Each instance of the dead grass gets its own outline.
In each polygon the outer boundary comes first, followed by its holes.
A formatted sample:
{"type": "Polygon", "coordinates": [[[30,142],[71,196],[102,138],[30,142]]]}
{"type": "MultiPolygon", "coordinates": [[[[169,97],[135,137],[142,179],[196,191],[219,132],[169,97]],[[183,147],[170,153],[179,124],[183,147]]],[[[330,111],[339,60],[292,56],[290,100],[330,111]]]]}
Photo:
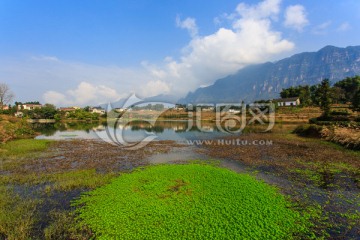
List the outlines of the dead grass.
{"type": "Polygon", "coordinates": [[[345,146],[346,148],[360,150],[360,129],[347,128],[341,127],[334,127],[332,128],[324,127],[321,133],[323,138],[329,141],[345,146]]]}

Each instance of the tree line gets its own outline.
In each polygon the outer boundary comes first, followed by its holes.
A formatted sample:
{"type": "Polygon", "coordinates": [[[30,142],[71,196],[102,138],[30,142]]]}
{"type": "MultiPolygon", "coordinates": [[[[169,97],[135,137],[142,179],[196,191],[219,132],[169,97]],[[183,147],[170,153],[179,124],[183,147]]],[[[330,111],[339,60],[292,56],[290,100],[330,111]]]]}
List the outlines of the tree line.
{"type": "Polygon", "coordinates": [[[356,76],[354,77],[348,77],[336,83],[332,87],[329,80],[327,79],[322,80],[320,84],[299,86],[283,89],[280,93],[281,98],[299,97],[302,106],[320,106],[323,111],[326,114],[330,112],[330,105],[334,103],[337,104],[345,104],[350,103],[353,110],[356,111],[360,111],[360,76],[356,76]]]}

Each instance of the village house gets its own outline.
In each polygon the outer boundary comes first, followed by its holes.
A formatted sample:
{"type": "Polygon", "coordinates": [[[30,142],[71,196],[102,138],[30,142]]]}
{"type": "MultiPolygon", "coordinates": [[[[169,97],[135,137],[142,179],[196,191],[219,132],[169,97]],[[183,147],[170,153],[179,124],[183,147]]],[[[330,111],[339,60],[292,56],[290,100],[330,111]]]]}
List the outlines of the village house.
{"type": "Polygon", "coordinates": [[[105,109],[104,109],[100,107],[92,107],[88,110],[92,113],[97,113],[101,115],[104,115],[106,113],[105,109]]]}
{"type": "Polygon", "coordinates": [[[23,112],[18,111],[18,112],[15,113],[14,116],[20,118],[22,118],[24,116],[23,112]]]}
{"type": "Polygon", "coordinates": [[[242,111],[235,109],[229,109],[228,112],[234,114],[238,114],[242,111]]]}
{"type": "Polygon", "coordinates": [[[0,105],[0,110],[9,110],[9,106],[7,105],[3,105],[1,102],[0,105]]]}
{"type": "Polygon", "coordinates": [[[300,101],[299,97],[295,97],[291,98],[286,98],[276,99],[272,101],[276,102],[279,107],[288,106],[296,106],[300,105],[300,101]]]}
{"type": "Polygon", "coordinates": [[[127,108],[114,108],[114,111],[118,113],[124,112],[127,111],[127,108]]]}
{"type": "Polygon", "coordinates": [[[40,104],[30,104],[24,103],[26,104],[22,104],[18,105],[18,110],[32,110],[42,108],[42,105],[40,104]]]}
{"type": "Polygon", "coordinates": [[[203,107],[202,106],[201,111],[206,112],[210,112],[214,111],[214,107],[204,106],[206,107],[203,107]]]}

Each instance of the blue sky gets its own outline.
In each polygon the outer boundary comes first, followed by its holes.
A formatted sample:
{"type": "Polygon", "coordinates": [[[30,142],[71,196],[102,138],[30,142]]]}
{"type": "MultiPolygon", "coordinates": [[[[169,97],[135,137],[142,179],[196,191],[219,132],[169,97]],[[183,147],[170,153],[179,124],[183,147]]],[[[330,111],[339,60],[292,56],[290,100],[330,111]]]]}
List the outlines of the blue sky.
{"type": "Polygon", "coordinates": [[[15,94],[17,101],[31,101],[36,100],[53,103],[59,106],[76,105],[84,106],[113,101],[135,93],[140,97],[147,97],[159,94],[171,94],[182,96],[198,87],[210,85],[217,79],[233,73],[247,65],[280,59],[302,51],[315,51],[327,45],[343,47],[351,45],[360,45],[360,0],[331,1],[327,0],[281,0],[248,1],[221,0],[136,0],[108,1],[92,0],[84,1],[0,0],[0,82],[8,84],[15,94]]]}

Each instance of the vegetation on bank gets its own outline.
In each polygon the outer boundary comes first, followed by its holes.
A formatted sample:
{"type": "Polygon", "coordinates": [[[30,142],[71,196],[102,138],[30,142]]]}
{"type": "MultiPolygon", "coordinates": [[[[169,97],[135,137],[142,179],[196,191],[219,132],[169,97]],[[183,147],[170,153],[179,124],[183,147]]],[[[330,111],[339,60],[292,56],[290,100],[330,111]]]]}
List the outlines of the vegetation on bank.
{"type": "Polygon", "coordinates": [[[124,174],[107,185],[94,190],[84,195],[74,205],[81,207],[78,211],[81,223],[87,226],[94,232],[97,239],[119,238],[124,239],[190,239],[222,239],[227,238],[280,239],[305,236],[311,237],[309,228],[311,224],[308,215],[299,213],[291,208],[291,204],[273,187],[258,181],[252,176],[244,174],[238,174],[229,170],[208,165],[191,164],[187,165],[159,165],[141,169],[130,174],[124,174]]]}
{"type": "Polygon", "coordinates": [[[31,138],[35,136],[35,131],[31,128],[30,124],[26,122],[26,119],[18,119],[4,115],[0,115],[0,143],[5,143],[11,140],[16,139],[27,138],[31,138]]]}
{"type": "Polygon", "coordinates": [[[336,143],[345,147],[346,148],[356,150],[360,150],[360,134],[359,127],[351,127],[347,126],[347,127],[332,125],[303,124],[297,127],[293,132],[300,136],[307,137],[314,137],[321,138],[328,141],[336,143]]]}

